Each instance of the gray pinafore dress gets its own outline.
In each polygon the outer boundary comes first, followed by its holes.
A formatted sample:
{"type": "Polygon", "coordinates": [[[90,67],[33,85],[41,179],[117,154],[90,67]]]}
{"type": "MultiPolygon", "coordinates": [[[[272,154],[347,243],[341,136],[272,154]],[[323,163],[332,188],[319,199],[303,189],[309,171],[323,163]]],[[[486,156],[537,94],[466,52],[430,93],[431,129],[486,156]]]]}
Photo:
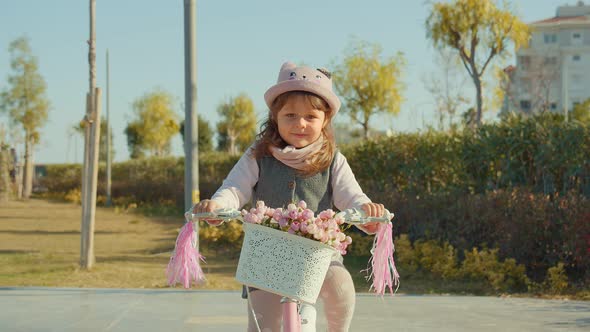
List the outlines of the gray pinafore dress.
{"type": "MultiPolygon", "coordinates": [[[[272,156],[267,156],[257,160],[259,171],[259,176],[257,184],[253,187],[252,202],[253,207],[259,199],[264,201],[266,206],[277,208],[281,207],[286,208],[288,204],[292,203],[296,204],[303,199],[307,204],[307,208],[317,213],[324,210],[333,208],[333,193],[331,183],[331,172],[335,158],[333,158],[332,163],[328,169],[314,175],[305,177],[298,174],[296,170],[284,164],[272,156]]],[[[245,286],[243,288],[242,297],[247,298],[245,286]]],[[[257,289],[249,286],[249,292],[257,289]]]]}

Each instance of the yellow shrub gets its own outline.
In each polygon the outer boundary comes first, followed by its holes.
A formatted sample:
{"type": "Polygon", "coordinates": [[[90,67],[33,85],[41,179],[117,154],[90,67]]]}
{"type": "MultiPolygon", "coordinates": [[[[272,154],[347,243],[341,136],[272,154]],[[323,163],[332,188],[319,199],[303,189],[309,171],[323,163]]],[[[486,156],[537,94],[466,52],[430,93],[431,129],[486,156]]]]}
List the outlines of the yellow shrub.
{"type": "Polygon", "coordinates": [[[346,232],[352,238],[352,242],[347,248],[347,255],[351,256],[360,257],[365,257],[371,255],[370,251],[373,244],[374,236],[370,236],[363,233],[346,232]]]}
{"type": "Polygon", "coordinates": [[[567,275],[564,266],[564,264],[560,262],[557,266],[552,267],[548,269],[546,278],[544,284],[545,288],[550,292],[554,294],[560,294],[564,292],[568,288],[569,284],[567,275]]]}
{"type": "Polygon", "coordinates": [[[204,247],[205,245],[208,249],[220,252],[225,252],[238,253],[241,248],[243,236],[241,223],[232,221],[223,223],[221,226],[211,226],[204,222],[199,225],[199,240],[204,247]]]}
{"type": "Polygon", "coordinates": [[[522,291],[526,290],[527,286],[530,282],[526,275],[524,265],[516,263],[515,259],[510,259],[500,262],[497,257],[498,249],[484,249],[479,252],[477,248],[473,248],[471,252],[465,252],[465,258],[461,267],[461,275],[474,279],[484,279],[497,291],[522,291]]]}
{"type": "Polygon", "coordinates": [[[407,234],[401,234],[395,241],[395,254],[396,262],[405,269],[411,272],[416,271],[420,267],[420,263],[415,250],[414,250],[407,234]]]}
{"type": "Polygon", "coordinates": [[[75,188],[77,189],[72,189],[68,191],[64,197],[65,200],[69,202],[77,203],[81,203],[81,193],[80,189],[75,188]]]}
{"type": "Polygon", "coordinates": [[[437,243],[439,242],[432,240],[426,241],[416,241],[414,245],[420,266],[438,276],[440,276],[444,279],[450,279],[454,278],[458,275],[457,262],[457,253],[453,246],[446,242],[442,246],[437,243]]]}

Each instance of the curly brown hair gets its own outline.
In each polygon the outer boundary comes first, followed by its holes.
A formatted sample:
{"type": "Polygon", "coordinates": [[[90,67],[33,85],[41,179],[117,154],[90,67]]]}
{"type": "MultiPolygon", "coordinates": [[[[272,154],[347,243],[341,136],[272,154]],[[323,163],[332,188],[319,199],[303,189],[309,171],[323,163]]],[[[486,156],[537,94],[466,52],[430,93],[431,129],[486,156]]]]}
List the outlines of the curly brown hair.
{"type": "Polygon", "coordinates": [[[259,159],[263,157],[272,155],[269,148],[274,146],[282,149],[288,145],[279,134],[278,125],[276,119],[278,113],[289,100],[296,97],[303,97],[306,102],[312,107],[325,113],[325,124],[321,132],[324,139],[322,147],[314,154],[308,158],[308,167],[299,171],[299,175],[310,176],[325,170],[329,167],[332,161],[336,147],[331,121],[334,114],[325,100],[313,93],[302,91],[291,91],[279,95],[272,103],[267,120],[262,124],[260,133],[257,135],[257,139],[252,151],[253,158],[259,159]]]}

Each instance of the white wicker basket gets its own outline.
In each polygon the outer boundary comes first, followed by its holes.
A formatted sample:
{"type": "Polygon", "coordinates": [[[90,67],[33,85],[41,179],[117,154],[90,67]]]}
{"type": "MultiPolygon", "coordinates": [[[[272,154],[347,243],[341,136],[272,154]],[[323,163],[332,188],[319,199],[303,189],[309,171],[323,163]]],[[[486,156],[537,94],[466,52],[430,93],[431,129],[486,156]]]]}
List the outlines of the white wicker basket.
{"type": "Polygon", "coordinates": [[[313,304],[315,303],[322,285],[332,257],[337,252],[334,248],[319,242],[296,235],[256,224],[248,223],[243,223],[243,228],[245,235],[237,270],[236,278],[240,283],[294,299],[313,304]]]}

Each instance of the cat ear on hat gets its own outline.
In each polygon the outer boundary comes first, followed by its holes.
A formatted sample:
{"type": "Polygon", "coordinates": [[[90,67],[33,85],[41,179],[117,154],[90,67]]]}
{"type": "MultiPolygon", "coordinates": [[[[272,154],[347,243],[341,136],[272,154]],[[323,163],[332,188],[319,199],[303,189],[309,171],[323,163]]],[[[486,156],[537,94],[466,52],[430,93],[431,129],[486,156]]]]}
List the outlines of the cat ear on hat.
{"type": "Polygon", "coordinates": [[[282,71],[286,70],[295,69],[297,67],[293,62],[289,61],[288,61],[284,63],[283,64],[280,70],[282,71]]]}
{"type": "Polygon", "coordinates": [[[317,68],[318,71],[322,73],[330,80],[332,75],[330,71],[325,68],[321,67],[323,68],[317,68]]]}

